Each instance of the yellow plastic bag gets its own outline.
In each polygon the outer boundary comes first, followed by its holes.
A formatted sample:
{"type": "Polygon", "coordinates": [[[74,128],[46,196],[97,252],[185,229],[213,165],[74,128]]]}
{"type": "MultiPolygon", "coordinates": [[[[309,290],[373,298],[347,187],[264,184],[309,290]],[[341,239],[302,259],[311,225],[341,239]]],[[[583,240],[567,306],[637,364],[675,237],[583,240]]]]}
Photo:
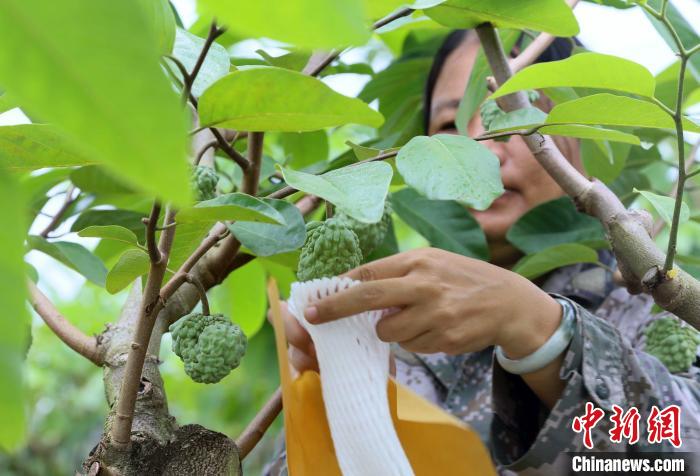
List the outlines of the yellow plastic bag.
{"type": "MultiPolygon", "coordinates": [[[[396,431],[416,476],[488,476],[496,473],[487,450],[476,433],[461,421],[391,379],[389,385],[389,403],[396,431]]],[[[306,371],[296,379],[292,378],[287,357],[287,343],[281,316],[278,290],[274,280],[270,280],[268,287],[269,302],[275,331],[282,387],[288,469],[291,476],[341,476],[324,408],[319,373],[306,371]]]]}

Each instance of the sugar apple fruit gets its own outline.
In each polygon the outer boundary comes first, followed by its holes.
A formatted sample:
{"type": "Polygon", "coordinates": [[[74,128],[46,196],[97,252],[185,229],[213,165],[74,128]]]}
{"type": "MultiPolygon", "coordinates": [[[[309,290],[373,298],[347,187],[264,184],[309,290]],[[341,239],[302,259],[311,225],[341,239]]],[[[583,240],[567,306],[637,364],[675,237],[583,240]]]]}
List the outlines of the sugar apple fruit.
{"type": "Polygon", "coordinates": [[[205,315],[198,313],[191,313],[170,326],[173,352],[183,360],[186,373],[196,382],[205,383],[216,383],[226,376],[239,365],[247,347],[247,338],[239,327],[221,314],[205,315]]]}
{"type": "Polygon", "coordinates": [[[365,258],[383,242],[391,222],[392,207],[388,199],[385,203],[384,211],[381,220],[375,223],[369,224],[361,222],[341,212],[334,217],[343,224],[352,229],[358,238],[363,257],[365,258]]]}
{"type": "Polygon", "coordinates": [[[687,371],[696,359],[698,345],[700,344],[700,333],[691,327],[682,325],[675,317],[666,317],[654,321],[645,329],[646,341],[646,352],[657,357],[673,373],[687,371]]]}
{"type": "Polygon", "coordinates": [[[322,222],[312,222],[307,225],[307,237],[300,256],[297,276],[300,281],[306,281],[318,278],[336,276],[344,273],[360,265],[362,260],[362,254],[358,237],[351,229],[336,218],[332,218],[322,222]]]}
{"type": "Polygon", "coordinates": [[[216,187],[219,179],[215,170],[211,167],[201,166],[193,166],[192,178],[191,178],[194,195],[196,200],[199,201],[209,200],[215,198],[216,194],[216,187]]]}

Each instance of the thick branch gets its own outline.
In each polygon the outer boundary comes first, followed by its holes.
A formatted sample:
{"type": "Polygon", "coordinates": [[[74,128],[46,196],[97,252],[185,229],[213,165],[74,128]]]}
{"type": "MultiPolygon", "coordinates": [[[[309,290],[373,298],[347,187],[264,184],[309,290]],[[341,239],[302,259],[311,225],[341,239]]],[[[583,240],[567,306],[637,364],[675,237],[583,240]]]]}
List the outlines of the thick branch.
{"type": "Polygon", "coordinates": [[[103,350],[96,337],[89,337],[71,323],[57,310],[53,304],[38,288],[32,280],[28,280],[28,286],[31,305],[48,326],[56,335],[62,341],[69,347],[98,366],[102,366],[104,357],[103,350]]]}
{"type": "Polygon", "coordinates": [[[148,219],[146,223],[146,243],[149,256],[151,263],[158,263],[161,258],[160,252],[156,244],[156,231],[158,227],[158,221],[161,210],[161,204],[156,200],[153,205],[148,219]]]}
{"type": "MultiPolygon", "coordinates": [[[[653,296],[657,304],[700,329],[700,283],[682,270],[672,279],[662,272],[666,257],[656,246],[650,235],[651,225],[638,213],[627,211],[617,196],[601,182],[588,180],[564,157],[550,138],[537,133],[531,136],[524,136],[523,140],[540,164],[566,193],[573,198],[579,208],[600,220],[606,230],[621,271],[631,291],[643,290],[653,296]]],[[[507,60],[496,32],[491,25],[485,24],[476,29],[495,78],[500,85],[512,75],[507,60]]],[[[528,106],[524,91],[502,98],[502,106],[507,112],[528,106]]]]}
{"type": "Polygon", "coordinates": [[[257,444],[282,410],[282,391],[279,387],[269,400],[245,429],[236,441],[236,445],[239,450],[241,460],[243,460],[257,444]]]}

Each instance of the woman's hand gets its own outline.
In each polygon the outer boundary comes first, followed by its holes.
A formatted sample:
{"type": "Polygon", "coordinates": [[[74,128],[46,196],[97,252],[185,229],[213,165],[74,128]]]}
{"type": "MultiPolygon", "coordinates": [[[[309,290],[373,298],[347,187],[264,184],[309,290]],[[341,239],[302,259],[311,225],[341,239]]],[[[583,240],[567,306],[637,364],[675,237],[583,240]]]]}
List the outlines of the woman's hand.
{"type": "MultiPolygon", "coordinates": [[[[345,275],[362,283],[338,294],[323,299],[306,308],[305,315],[308,321],[316,324],[334,320],[368,310],[395,308],[394,312],[385,315],[376,325],[378,337],[383,341],[396,342],[409,351],[424,353],[443,352],[453,354],[477,351],[492,345],[500,345],[508,357],[518,359],[530,354],[544,344],[557,328],[561,320],[561,306],[550,296],[526,279],[510,271],[484,262],[441,250],[429,248],[405,252],[358,267],[345,275]]],[[[287,330],[291,342],[299,332],[287,330]]],[[[308,346],[305,340],[298,345],[308,346]]]]}
{"type": "MultiPolygon", "coordinates": [[[[286,302],[280,302],[281,315],[283,322],[288,343],[289,343],[288,354],[289,361],[293,368],[302,373],[306,370],[319,370],[314,345],[309,334],[289,311],[288,306],[286,302]]],[[[271,320],[271,314],[268,310],[268,320],[271,320]]]]}

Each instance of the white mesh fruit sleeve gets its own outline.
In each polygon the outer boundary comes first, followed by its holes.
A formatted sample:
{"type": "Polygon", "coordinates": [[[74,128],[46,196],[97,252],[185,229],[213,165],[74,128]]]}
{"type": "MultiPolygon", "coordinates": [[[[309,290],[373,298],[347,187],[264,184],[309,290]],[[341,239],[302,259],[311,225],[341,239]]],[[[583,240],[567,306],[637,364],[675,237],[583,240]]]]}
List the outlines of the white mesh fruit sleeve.
{"type": "Polygon", "coordinates": [[[319,365],[323,398],[337,458],[344,476],[411,476],[413,472],[394,428],[390,413],[387,392],[389,369],[389,344],[381,341],[376,335],[375,326],[381,315],[381,311],[366,312],[332,322],[317,325],[309,324],[303,314],[308,303],[336,293],[360,283],[346,278],[335,277],[292,283],[289,310],[310,334],[315,346],[319,365]]]}

